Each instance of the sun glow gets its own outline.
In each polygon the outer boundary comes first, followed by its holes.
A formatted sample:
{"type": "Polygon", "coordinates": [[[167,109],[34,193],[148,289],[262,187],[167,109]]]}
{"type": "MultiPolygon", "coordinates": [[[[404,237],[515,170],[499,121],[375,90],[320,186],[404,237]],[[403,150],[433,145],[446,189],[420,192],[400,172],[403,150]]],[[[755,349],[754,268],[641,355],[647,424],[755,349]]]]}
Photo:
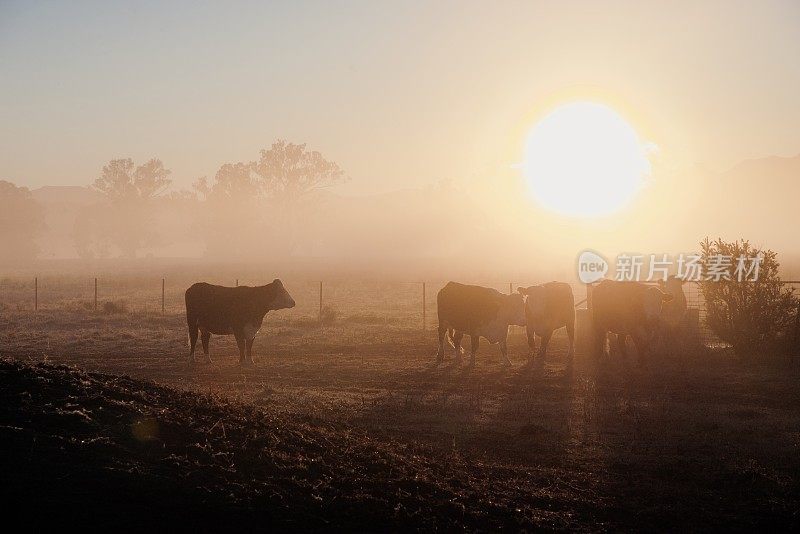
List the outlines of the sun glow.
{"type": "Polygon", "coordinates": [[[530,191],[538,202],[548,209],[564,215],[577,216],[603,216],[616,212],[629,203],[643,185],[650,171],[646,147],[630,124],[611,108],[593,102],[575,102],[560,106],[541,119],[529,133],[525,148],[524,172],[530,191]]]}

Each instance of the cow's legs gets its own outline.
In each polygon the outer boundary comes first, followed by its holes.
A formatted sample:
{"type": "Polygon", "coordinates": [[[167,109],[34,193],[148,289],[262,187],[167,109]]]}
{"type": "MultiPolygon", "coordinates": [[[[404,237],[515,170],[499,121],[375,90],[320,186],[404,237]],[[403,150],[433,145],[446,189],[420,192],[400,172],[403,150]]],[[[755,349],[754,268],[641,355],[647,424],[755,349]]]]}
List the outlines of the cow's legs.
{"type": "Polygon", "coordinates": [[[619,352],[623,361],[627,361],[627,351],[626,338],[626,334],[616,334],[616,345],[619,352]]]}
{"type": "Polygon", "coordinates": [[[534,359],[536,353],[535,350],[535,333],[534,329],[529,326],[526,326],[527,341],[529,349],[529,359],[532,360],[534,359]]]}
{"type": "Polygon", "coordinates": [[[190,364],[194,363],[194,354],[198,337],[198,327],[196,323],[190,320],[188,327],[189,331],[190,351],[188,362],[190,364]]]}
{"type": "Polygon", "coordinates": [[[446,326],[440,323],[438,329],[438,342],[439,344],[437,353],[436,358],[437,363],[441,363],[444,358],[444,341],[447,330],[446,326]]]}
{"type": "Polygon", "coordinates": [[[607,331],[603,329],[596,328],[594,332],[594,352],[595,358],[599,359],[605,357],[606,353],[607,331]]]}
{"type": "Polygon", "coordinates": [[[253,338],[247,339],[246,342],[246,352],[247,360],[249,364],[253,364],[252,351],[252,349],[254,341],[254,336],[253,338]]]}
{"type": "Polygon", "coordinates": [[[240,334],[236,334],[235,337],[239,351],[240,355],[240,359],[239,361],[240,365],[244,365],[246,361],[245,359],[246,343],[244,336],[240,334]]]}
{"type": "Polygon", "coordinates": [[[209,348],[210,332],[204,330],[201,334],[201,339],[203,351],[205,356],[208,363],[211,363],[210,353],[209,352],[209,348]]]}
{"type": "Polygon", "coordinates": [[[571,361],[574,356],[574,348],[575,326],[574,321],[566,323],[566,333],[567,331],[569,346],[567,356],[571,361]]]}
{"type": "Polygon", "coordinates": [[[660,355],[669,356],[668,346],[665,341],[670,338],[669,331],[669,326],[660,321],[659,321],[654,330],[652,342],[652,347],[654,351],[660,355]]]}
{"type": "Polygon", "coordinates": [[[503,359],[503,362],[502,362],[504,366],[511,366],[511,363],[508,357],[507,341],[508,340],[504,339],[500,342],[500,348],[503,359]]]}
{"type": "Polygon", "coordinates": [[[665,325],[660,330],[660,352],[666,356],[673,357],[682,351],[681,340],[679,332],[679,328],[665,325]]]}
{"type": "Polygon", "coordinates": [[[539,357],[543,359],[546,355],[546,351],[553,333],[552,329],[542,333],[541,343],[539,353],[539,357]]]}
{"type": "Polygon", "coordinates": [[[637,361],[640,366],[646,361],[648,355],[649,345],[646,338],[635,334],[632,338],[637,351],[637,361]]]}
{"type": "Polygon", "coordinates": [[[661,352],[665,355],[671,357],[681,356],[687,348],[687,339],[685,330],[681,324],[673,326],[664,326],[661,336],[661,352]]]}
{"type": "Polygon", "coordinates": [[[665,344],[667,345],[667,352],[671,357],[682,356],[687,348],[687,337],[686,332],[682,325],[678,325],[671,329],[670,333],[665,340],[665,344]]]}
{"type": "Polygon", "coordinates": [[[456,358],[456,363],[459,364],[461,363],[461,356],[464,350],[461,348],[461,344],[464,334],[464,333],[460,331],[455,331],[453,335],[453,342],[455,350],[456,358]]]}
{"type": "Polygon", "coordinates": [[[474,333],[470,333],[471,343],[471,349],[470,366],[475,366],[475,358],[479,345],[480,340],[480,336],[474,333]]]}

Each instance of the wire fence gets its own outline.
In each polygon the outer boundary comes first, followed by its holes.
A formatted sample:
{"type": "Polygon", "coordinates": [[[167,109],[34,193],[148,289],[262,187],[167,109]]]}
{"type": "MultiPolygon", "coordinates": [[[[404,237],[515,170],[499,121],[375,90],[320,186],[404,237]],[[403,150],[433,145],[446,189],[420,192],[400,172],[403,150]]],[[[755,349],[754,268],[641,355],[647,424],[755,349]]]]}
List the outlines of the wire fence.
{"type": "MultiPolygon", "coordinates": [[[[23,312],[66,310],[103,313],[125,312],[169,315],[185,313],[184,292],[194,281],[153,277],[103,277],[43,276],[27,278],[0,278],[0,309],[23,312]]],[[[293,309],[280,311],[286,317],[323,320],[329,318],[357,323],[389,321],[420,325],[422,329],[436,324],[436,294],[448,281],[418,281],[410,282],[354,280],[283,280],[284,285],[297,303],[293,309]]],[[[254,286],[268,284],[272,279],[206,279],[209,283],[230,286],[254,286]]],[[[516,290],[517,285],[507,282],[473,282],[506,293],[516,290]]]]}
{"type": "MultiPolygon", "coordinates": [[[[24,312],[68,310],[90,313],[116,313],[123,312],[172,315],[185,313],[184,292],[193,282],[176,278],[144,276],[83,277],[79,276],[44,276],[40,277],[0,279],[0,310],[24,312]]],[[[339,280],[284,280],[284,284],[296,302],[295,308],[280,313],[289,320],[304,320],[309,323],[343,322],[357,324],[395,323],[412,328],[428,329],[436,327],[436,294],[448,282],[444,280],[404,282],[343,279],[339,280]]],[[[689,282],[682,285],[687,303],[687,319],[699,341],[707,345],[720,344],[719,340],[706,325],[706,305],[698,282],[689,282]]],[[[504,293],[512,293],[518,286],[533,285],[529,281],[515,282],[470,281],[475,284],[493,288],[504,293]]],[[[230,286],[243,285],[253,286],[267,284],[271,279],[206,279],[211,283],[230,286]]],[[[580,283],[572,283],[577,312],[587,309],[587,285],[580,283]]],[[[800,281],[785,281],[784,285],[800,290],[800,281]]]]}

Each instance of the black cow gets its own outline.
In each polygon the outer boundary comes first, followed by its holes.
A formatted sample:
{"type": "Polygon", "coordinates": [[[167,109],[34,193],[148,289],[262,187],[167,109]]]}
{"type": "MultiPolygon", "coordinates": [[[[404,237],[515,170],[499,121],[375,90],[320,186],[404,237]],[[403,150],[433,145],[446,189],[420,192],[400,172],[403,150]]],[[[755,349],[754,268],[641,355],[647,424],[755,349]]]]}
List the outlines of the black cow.
{"type": "Polygon", "coordinates": [[[510,365],[507,355],[507,335],[509,325],[525,325],[525,314],[523,297],[519,294],[506,295],[494,289],[471,285],[450,282],[437,293],[438,318],[439,322],[438,332],[439,346],[437,354],[437,363],[444,359],[444,339],[446,334],[451,346],[455,348],[458,362],[462,351],[460,344],[464,334],[471,335],[471,365],[475,364],[475,355],[478,349],[480,336],[485,337],[490,343],[499,343],[505,364],[510,365]]]}
{"type": "Polygon", "coordinates": [[[211,334],[235,336],[240,354],[240,364],[252,364],[252,347],[255,336],[261,327],[263,319],[268,311],[295,307],[295,303],[278,278],[271,283],[263,286],[251,287],[227,287],[203,283],[195,283],[185,292],[186,312],[190,343],[189,364],[194,363],[194,353],[199,331],[201,335],[203,351],[208,361],[210,361],[208,344],[211,334]]]}

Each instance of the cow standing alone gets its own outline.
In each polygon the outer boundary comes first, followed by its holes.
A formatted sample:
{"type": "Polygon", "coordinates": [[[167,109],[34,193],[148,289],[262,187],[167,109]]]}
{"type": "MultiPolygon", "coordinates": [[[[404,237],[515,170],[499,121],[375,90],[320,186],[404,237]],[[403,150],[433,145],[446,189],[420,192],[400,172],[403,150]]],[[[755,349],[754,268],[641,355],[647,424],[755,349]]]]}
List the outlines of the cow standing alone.
{"type": "Polygon", "coordinates": [[[540,285],[532,286],[527,288],[519,287],[518,292],[526,297],[525,306],[527,336],[531,359],[533,359],[535,350],[535,334],[541,337],[539,353],[540,358],[544,357],[553,332],[561,327],[565,327],[569,339],[568,360],[572,358],[574,353],[575,312],[573,291],[569,284],[561,282],[551,282],[540,285]]]}
{"type": "Polygon", "coordinates": [[[251,287],[227,287],[203,283],[195,283],[185,292],[186,313],[190,344],[189,364],[194,363],[194,353],[199,331],[206,360],[211,361],[209,354],[209,342],[211,334],[224,335],[234,335],[240,352],[240,364],[252,364],[252,347],[255,336],[261,327],[263,319],[268,311],[295,307],[295,303],[278,278],[271,283],[263,286],[251,287]]]}
{"type": "Polygon", "coordinates": [[[437,307],[439,324],[438,331],[439,348],[437,354],[437,363],[444,359],[444,339],[447,334],[449,343],[456,349],[456,356],[459,363],[462,350],[460,345],[464,334],[471,335],[471,356],[470,365],[474,366],[480,337],[484,337],[491,343],[499,343],[505,364],[510,365],[507,353],[507,337],[509,325],[525,326],[524,302],[522,296],[518,294],[506,295],[494,289],[471,285],[450,282],[437,293],[437,307]]]}

